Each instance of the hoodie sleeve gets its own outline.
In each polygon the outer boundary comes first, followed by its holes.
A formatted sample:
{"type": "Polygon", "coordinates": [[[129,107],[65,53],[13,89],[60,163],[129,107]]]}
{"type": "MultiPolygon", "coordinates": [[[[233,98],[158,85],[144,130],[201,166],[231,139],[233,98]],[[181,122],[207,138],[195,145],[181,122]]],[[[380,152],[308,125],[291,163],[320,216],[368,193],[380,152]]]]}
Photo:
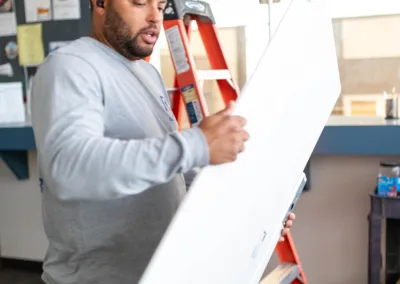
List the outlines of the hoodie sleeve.
{"type": "Polygon", "coordinates": [[[121,140],[104,137],[104,113],[101,82],[95,69],[85,60],[73,56],[58,54],[49,57],[39,69],[34,81],[32,92],[32,122],[37,147],[40,173],[48,189],[59,198],[65,200],[99,200],[114,199],[142,192],[155,185],[167,182],[178,173],[184,173],[195,167],[203,167],[209,163],[208,145],[202,131],[197,127],[169,134],[164,137],[139,140],[121,140]]]}

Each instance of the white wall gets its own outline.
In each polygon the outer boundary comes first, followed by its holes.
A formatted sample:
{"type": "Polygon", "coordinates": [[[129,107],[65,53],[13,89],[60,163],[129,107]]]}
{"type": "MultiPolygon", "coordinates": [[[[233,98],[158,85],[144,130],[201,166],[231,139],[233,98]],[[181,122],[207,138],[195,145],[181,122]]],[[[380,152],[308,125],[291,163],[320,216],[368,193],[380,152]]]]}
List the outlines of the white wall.
{"type": "Polygon", "coordinates": [[[331,13],[332,17],[336,18],[353,17],[359,17],[381,15],[400,14],[400,1],[396,0],[339,0],[330,0],[331,13]]]}
{"type": "MultiPolygon", "coordinates": [[[[220,15],[219,19],[224,21],[226,25],[246,25],[246,52],[247,74],[251,75],[269,40],[269,16],[268,5],[260,5],[258,0],[246,0],[248,4],[247,8],[243,11],[242,15],[248,15],[236,18],[241,20],[232,19],[230,14],[225,13],[220,15]]],[[[359,17],[396,14],[400,14],[400,1],[396,0],[328,0],[330,3],[331,14],[332,18],[359,17]]],[[[271,6],[271,26],[272,34],[274,33],[288,6],[292,0],[281,0],[281,3],[276,3],[271,6]]],[[[220,7],[224,0],[218,1],[220,7]]]]}

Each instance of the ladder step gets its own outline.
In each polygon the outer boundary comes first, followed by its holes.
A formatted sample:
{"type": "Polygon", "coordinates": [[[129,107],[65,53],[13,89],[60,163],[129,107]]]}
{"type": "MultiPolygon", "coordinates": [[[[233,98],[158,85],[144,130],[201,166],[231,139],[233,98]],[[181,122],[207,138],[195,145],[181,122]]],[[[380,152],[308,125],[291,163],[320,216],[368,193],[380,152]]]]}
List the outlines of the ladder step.
{"type": "MultiPolygon", "coordinates": [[[[198,70],[197,73],[198,79],[199,81],[214,80],[231,80],[232,78],[229,70],[198,70]]],[[[178,90],[177,88],[168,88],[167,91],[168,93],[172,93],[178,90]]]]}
{"type": "Polygon", "coordinates": [[[178,88],[167,88],[167,92],[170,93],[172,93],[178,90],[178,88]]]}
{"type": "Polygon", "coordinates": [[[260,284],[289,284],[293,281],[300,278],[300,271],[299,267],[295,264],[289,263],[283,263],[279,265],[271,272],[271,273],[261,280],[260,284]]]}
{"type": "Polygon", "coordinates": [[[232,79],[232,77],[229,70],[198,70],[197,73],[198,78],[200,81],[203,80],[227,80],[232,79]]]}

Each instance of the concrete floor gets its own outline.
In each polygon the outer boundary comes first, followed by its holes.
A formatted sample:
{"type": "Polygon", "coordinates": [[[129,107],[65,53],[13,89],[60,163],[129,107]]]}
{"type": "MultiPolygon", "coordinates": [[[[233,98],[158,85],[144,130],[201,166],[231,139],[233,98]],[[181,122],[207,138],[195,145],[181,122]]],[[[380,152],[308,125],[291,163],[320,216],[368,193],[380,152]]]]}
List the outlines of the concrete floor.
{"type": "Polygon", "coordinates": [[[24,271],[25,270],[18,270],[6,268],[4,269],[0,269],[0,284],[44,284],[44,283],[41,279],[41,273],[24,271]]]}

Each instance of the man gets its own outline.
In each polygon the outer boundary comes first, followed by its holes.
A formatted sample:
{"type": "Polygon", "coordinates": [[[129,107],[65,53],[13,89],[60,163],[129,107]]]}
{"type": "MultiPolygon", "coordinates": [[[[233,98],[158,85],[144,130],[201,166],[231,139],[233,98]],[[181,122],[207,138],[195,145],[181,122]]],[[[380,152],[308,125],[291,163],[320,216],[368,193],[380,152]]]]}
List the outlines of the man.
{"type": "MultiPolygon", "coordinates": [[[[168,99],[162,79],[156,69],[141,59],[150,55],[159,35],[166,3],[162,0],[92,0],[93,31],[90,37],[83,37],[49,55],[36,74],[32,89],[32,119],[38,153],[39,173],[42,181],[43,221],[49,245],[44,264],[43,281],[49,284],[80,284],[99,283],[116,284],[137,283],[185,194],[186,188],[182,175],[194,168],[234,161],[239,153],[243,151],[248,135],[244,129],[245,119],[231,115],[232,106],[204,119],[199,126],[179,132],[171,110],[165,107],[164,101],[168,99]]],[[[286,227],[291,226],[293,214],[286,227]]]]}

